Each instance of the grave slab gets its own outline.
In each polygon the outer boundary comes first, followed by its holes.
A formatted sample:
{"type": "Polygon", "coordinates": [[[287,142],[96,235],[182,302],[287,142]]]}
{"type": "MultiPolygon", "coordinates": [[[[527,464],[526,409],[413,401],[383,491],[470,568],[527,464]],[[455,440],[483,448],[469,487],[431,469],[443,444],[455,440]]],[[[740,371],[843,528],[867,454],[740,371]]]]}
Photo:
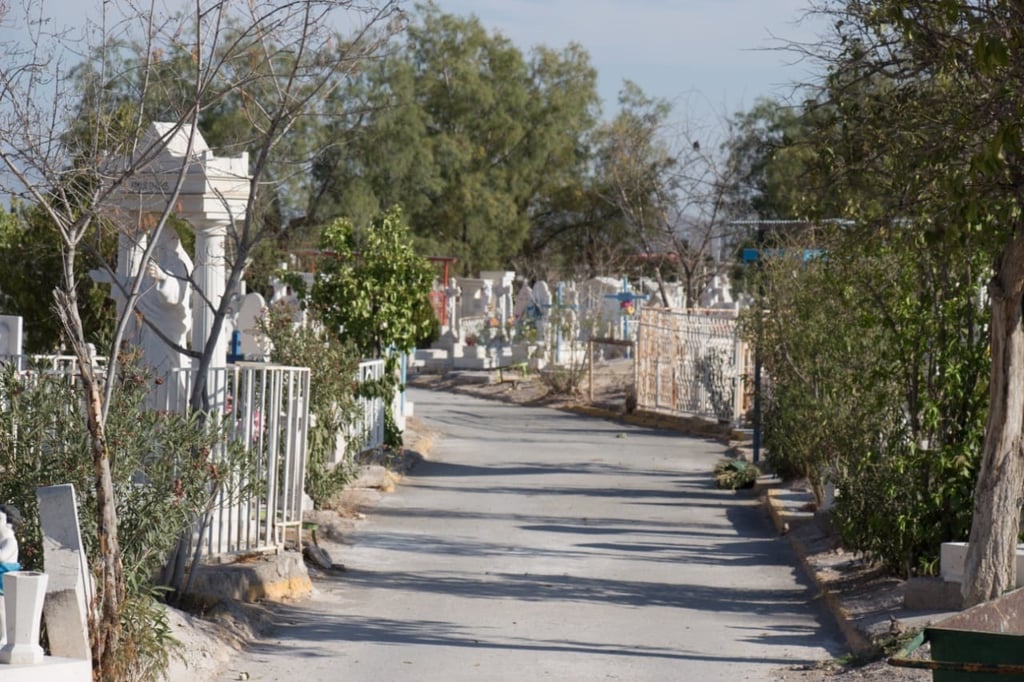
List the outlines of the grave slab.
{"type": "Polygon", "coordinates": [[[43,613],[50,643],[50,652],[56,657],[91,660],[88,632],[87,604],[91,603],[91,585],[85,580],[88,573],[80,535],[74,487],[70,484],[37,488],[41,529],[43,534],[44,568],[49,577],[43,613]]]}

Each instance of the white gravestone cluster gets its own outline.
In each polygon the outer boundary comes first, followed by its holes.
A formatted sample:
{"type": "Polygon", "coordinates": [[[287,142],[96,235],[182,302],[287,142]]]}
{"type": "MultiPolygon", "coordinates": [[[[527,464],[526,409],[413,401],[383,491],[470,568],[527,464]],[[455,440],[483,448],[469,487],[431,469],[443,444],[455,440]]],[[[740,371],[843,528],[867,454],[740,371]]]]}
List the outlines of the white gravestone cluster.
{"type": "MultiPolygon", "coordinates": [[[[447,283],[435,282],[434,292],[444,297],[444,320],[439,341],[430,349],[419,349],[414,360],[415,365],[432,369],[489,369],[517,364],[529,360],[537,367],[548,363],[563,364],[577,361],[590,338],[634,338],[636,325],[630,325],[643,305],[662,306],[666,298],[670,308],[682,309],[687,303],[682,285],[672,282],[660,284],[646,277],[632,284],[619,277],[597,277],[582,281],[548,282],[541,280],[531,283],[508,271],[485,271],[475,278],[451,278],[447,283]]],[[[734,310],[736,306],[731,296],[726,276],[716,276],[701,301],[713,309],[734,310]]]]}

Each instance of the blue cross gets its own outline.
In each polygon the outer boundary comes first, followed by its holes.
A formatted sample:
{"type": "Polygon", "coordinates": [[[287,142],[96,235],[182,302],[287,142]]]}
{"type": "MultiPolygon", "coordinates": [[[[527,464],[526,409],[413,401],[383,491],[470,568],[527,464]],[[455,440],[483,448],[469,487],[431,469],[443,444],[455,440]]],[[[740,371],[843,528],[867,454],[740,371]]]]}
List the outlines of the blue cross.
{"type": "Polygon", "coordinates": [[[621,291],[614,294],[606,294],[605,298],[618,300],[620,304],[620,315],[622,323],[622,328],[623,338],[628,340],[630,335],[629,322],[631,314],[626,311],[627,306],[632,306],[634,313],[638,311],[640,303],[649,299],[649,294],[638,294],[631,291],[630,285],[628,279],[624,277],[621,291]]]}

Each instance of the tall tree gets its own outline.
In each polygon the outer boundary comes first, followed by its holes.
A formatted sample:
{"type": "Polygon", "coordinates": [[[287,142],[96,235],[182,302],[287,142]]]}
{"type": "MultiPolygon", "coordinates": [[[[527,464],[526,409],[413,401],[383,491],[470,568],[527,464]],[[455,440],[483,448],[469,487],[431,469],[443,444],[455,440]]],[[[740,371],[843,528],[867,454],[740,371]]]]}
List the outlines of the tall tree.
{"type": "Polygon", "coordinates": [[[671,126],[672,105],[667,101],[647,96],[636,84],[627,81],[619,95],[620,113],[596,133],[596,192],[619,216],[619,229],[613,233],[634,262],[652,270],[661,288],[663,305],[670,305],[663,283],[671,278],[682,283],[688,307],[695,306],[700,292],[716,272],[714,245],[727,231],[731,213],[727,199],[729,167],[712,138],[700,139],[696,131],[671,126]]]}
{"type": "Polygon", "coordinates": [[[725,145],[728,156],[730,184],[727,197],[731,213],[738,218],[757,220],[780,220],[835,217],[842,214],[842,206],[832,199],[835,195],[825,180],[826,176],[820,172],[819,149],[814,143],[813,133],[816,124],[814,113],[819,110],[812,101],[809,106],[789,104],[774,99],[760,99],[748,110],[735,115],[730,119],[728,138],[725,145]]]}
{"type": "MultiPolygon", "coordinates": [[[[23,206],[16,200],[10,212],[0,210],[0,310],[7,314],[17,314],[24,318],[24,350],[28,353],[53,353],[61,346],[61,330],[59,321],[52,314],[52,302],[39,296],[39,291],[51,291],[60,284],[60,253],[52,247],[59,237],[45,213],[32,206],[23,206]]],[[[111,306],[104,287],[92,281],[83,270],[76,283],[83,308],[82,315],[87,337],[93,344],[99,344],[112,333],[111,306]]],[[[116,247],[109,238],[97,245],[108,258],[116,247]]]]}
{"type": "Polygon", "coordinates": [[[1024,145],[1024,94],[1018,85],[1024,69],[1024,7],[1011,0],[943,0],[929,3],[881,0],[874,2],[829,2],[823,8],[835,15],[836,40],[827,45],[827,104],[832,120],[822,141],[834,179],[865,190],[850,198],[850,213],[917,227],[932,241],[955,243],[969,241],[990,254],[993,265],[987,291],[991,311],[989,404],[963,586],[966,605],[994,598],[1015,584],[1015,555],[1021,512],[1020,491],[1024,485],[1024,325],[1024,145]]]}
{"type": "Polygon", "coordinates": [[[597,106],[594,71],[585,52],[574,44],[559,52],[537,47],[528,60],[505,36],[489,34],[475,17],[461,18],[442,13],[435,5],[421,6],[402,43],[393,45],[391,53],[354,81],[339,104],[346,116],[336,133],[337,146],[321,156],[314,170],[319,186],[308,213],[318,222],[345,215],[361,225],[392,205],[401,205],[415,231],[421,251],[457,257],[464,272],[507,265],[511,257],[527,248],[536,216],[551,210],[559,193],[581,185],[587,159],[584,137],[592,126],[597,106]]]}

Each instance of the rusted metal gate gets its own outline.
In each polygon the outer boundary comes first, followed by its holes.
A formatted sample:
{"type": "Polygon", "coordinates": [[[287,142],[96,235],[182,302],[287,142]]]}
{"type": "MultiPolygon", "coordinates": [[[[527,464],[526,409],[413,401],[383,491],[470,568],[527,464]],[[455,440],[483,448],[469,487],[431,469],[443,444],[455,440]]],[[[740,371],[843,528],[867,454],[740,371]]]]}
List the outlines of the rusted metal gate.
{"type": "Polygon", "coordinates": [[[636,364],[637,409],[664,414],[698,416],[739,425],[749,406],[748,369],[751,365],[746,346],[739,338],[736,319],[723,311],[689,311],[647,307],[641,309],[637,327],[636,364]]]}

